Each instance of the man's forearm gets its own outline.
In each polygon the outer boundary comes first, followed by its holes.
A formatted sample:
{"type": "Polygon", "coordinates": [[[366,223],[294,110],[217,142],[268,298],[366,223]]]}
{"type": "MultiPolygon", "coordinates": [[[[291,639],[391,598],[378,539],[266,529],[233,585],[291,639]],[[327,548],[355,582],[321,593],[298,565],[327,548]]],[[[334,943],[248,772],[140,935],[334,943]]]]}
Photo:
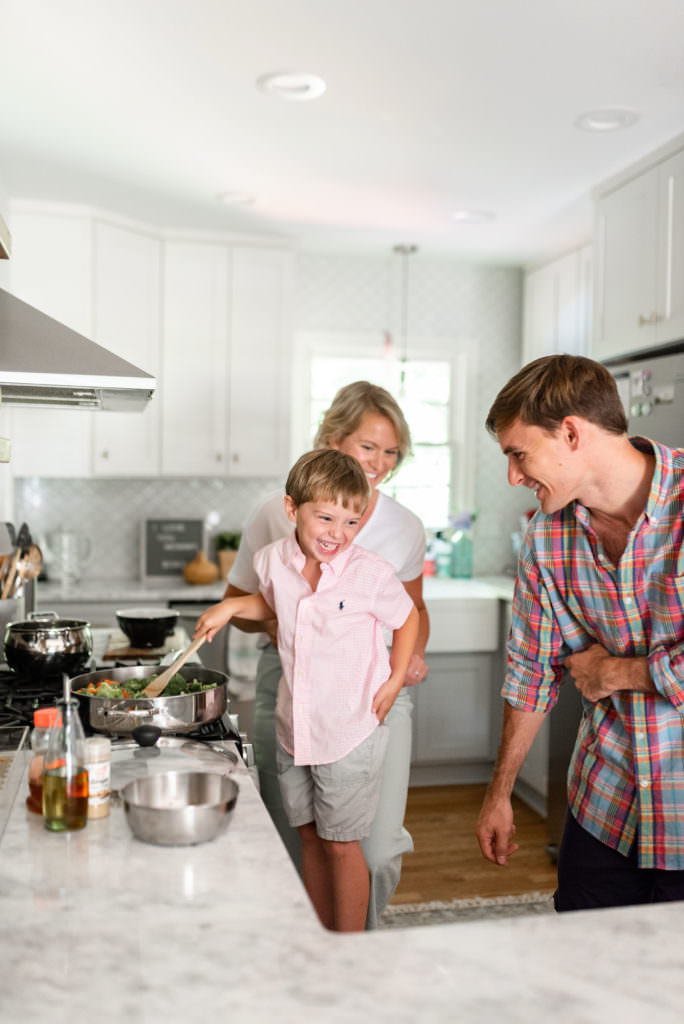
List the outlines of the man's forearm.
{"type": "Polygon", "coordinates": [[[504,702],[504,716],[501,739],[496,763],[488,792],[493,799],[501,797],[507,798],[511,795],[518,773],[545,718],[545,712],[537,712],[521,711],[504,702]]]}

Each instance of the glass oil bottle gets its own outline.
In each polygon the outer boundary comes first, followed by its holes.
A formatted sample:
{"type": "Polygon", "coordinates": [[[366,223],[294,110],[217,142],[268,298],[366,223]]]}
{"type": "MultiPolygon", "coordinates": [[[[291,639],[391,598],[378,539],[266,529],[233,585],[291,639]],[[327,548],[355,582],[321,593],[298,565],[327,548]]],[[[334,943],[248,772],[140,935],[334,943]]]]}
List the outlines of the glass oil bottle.
{"type": "Polygon", "coordinates": [[[67,831],[81,829],[86,825],[88,808],[88,774],[85,758],[85,737],[78,713],[78,701],[70,697],[69,678],[64,676],[64,698],[56,702],[60,718],[51,728],[43,771],[43,814],[45,827],[53,831],[67,831]]]}

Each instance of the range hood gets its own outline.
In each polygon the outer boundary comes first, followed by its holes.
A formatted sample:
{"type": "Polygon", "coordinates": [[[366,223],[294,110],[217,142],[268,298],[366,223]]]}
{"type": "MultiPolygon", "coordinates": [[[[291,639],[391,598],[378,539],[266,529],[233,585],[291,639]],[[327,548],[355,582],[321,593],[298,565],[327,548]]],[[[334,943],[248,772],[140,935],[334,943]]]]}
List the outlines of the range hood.
{"type": "Polygon", "coordinates": [[[112,411],[142,411],[156,388],[156,379],[125,360],[20,300],[5,290],[0,288],[0,406],[101,409],[112,411]]]}

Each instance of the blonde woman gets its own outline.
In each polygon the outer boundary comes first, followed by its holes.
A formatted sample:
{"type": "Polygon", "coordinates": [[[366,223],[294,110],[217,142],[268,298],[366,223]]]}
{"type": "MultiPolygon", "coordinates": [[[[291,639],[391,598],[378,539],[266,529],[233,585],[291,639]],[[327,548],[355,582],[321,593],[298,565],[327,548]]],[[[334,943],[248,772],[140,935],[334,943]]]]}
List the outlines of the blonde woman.
{"type": "MultiPolygon", "coordinates": [[[[378,485],[391,477],[411,450],[410,431],[398,403],[386,390],[361,380],[341,388],[323,418],[315,440],[316,448],[334,448],[359,460],[371,487],[371,497],[355,542],[389,561],[420,614],[418,637],[402,689],[385,721],[389,728],[389,741],[383,769],[380,798],[371,833],[361,844],[370,874],[370,897],[366,927],[373,929],[399,882],[402,855],[413,850],[412,839],[403,826],[409,778],[413,700],[410,687],[424,679],[427,673],[424,654],[430,626],[422,594],[422,575],[425,552],[425,535],[422,523],[411,511],[378,490],[378,485]]],[[[281,668],[277,648],[277,623],[268,623],[268,638],[261,653],[257,673],[254,743],[262,797],[294,862],[299,866],[299,836],[287,823],[281,801],[275,755],[275,703],[281,668]]],[[[259,587],[253,564],[254,553],[265,545],[289,534],[294,529],[284,510],[283,493],[279,491],[257,508],[246,524],[237,556],[228,578],[227,597],[253,593],[259,587]]],[[[233,624],[247,631],[262,630],[263,624],[233,619],[233,624]]]]}

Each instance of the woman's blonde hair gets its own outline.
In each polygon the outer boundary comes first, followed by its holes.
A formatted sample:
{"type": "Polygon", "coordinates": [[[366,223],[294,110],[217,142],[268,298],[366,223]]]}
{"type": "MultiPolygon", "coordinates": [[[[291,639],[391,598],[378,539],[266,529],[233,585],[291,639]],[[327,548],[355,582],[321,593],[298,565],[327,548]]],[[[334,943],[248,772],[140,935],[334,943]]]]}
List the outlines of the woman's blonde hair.
{"type": "Polygon", "coordinates": [[[411,454],[411,437],[409,428],[400,406],[390,393],[381,387],[365,381],[356,381],[340,388],[324,415],[313,442],[317,448],[324,448],[339,443],[357,430],[365,413],[374,412],[384,416],[392,425],[397,436],[399,453],[392,471],[385,479],[389,479],[398,469],[404,458],[411,454]]]}
{"type": "Polygon", "coordinates": [[[340,501],[344,507],[355,506],[360,515],[366,510],[370,496],[370,487],[364,471],[356,459],[337,450],[324,448],[308,452],[301,456],[290,470],[286,483],[285,492],[292,500],[297,507],[311,501],[340,501]]]}

